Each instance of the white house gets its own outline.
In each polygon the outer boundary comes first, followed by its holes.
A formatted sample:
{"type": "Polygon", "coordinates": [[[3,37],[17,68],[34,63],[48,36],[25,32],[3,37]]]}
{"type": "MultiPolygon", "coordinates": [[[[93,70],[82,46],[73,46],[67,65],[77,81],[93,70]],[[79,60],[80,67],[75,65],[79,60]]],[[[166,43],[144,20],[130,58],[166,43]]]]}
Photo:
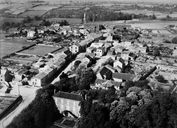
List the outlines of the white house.
{"type": "Polygon", "coordinates": [[[82,96],[74,93],[70,93],[64,92],[59,91],[59,92],[55,94],[53,98],[54,98],[55,103],[58,109],[61,113],[64,111],[68,111],[72,112],[75,116],[80,117],[80,107],[81,109],[80,103],[82,99],[82,96]]]}
{"type": "Polygon", "coordinates": [[[27,36],[27,38],[33,38],[35,35],[35,31],[28,31],[27,36]]]}
{"type": "Polygon", "coordinates": [[[113,66],[114,68],[118,70],[118,72],[121,72],[125,66],[125,63],[123,59],[122,58],[118,58],[120,59],[114,61],[113,66]]]}
{"type": "Polygon", "coordinates": [[[74,54],[78,53],[79,52],[81,48],[79,44],[75,43],[76,44],[71,45],[69,48],[70,51],[74,54]]]}
{"type": "Polygon", "coordinates": [[[47,75],[45,72],[41,72],[43,73],[40,73],[35,76],[31,79],[31,82],[32,86],[39,87],[41,87],[42,84],[45,83],[47,75]]]}

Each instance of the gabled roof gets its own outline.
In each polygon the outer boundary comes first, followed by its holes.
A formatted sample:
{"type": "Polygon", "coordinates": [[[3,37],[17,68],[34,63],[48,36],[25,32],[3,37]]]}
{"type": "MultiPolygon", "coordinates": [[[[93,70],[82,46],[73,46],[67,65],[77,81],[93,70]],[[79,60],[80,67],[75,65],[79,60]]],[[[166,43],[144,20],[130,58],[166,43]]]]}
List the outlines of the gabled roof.
{"type": "Polygon", "coordinates": [[[54,93],[54,97],[56,97],[68,99],[77,101],[81,101],[82,100],[82,96],[78,94],[65,92],[60,91],[58,92],[55,94],[54,93]]]}
{"type": "Polygon", "coordinates": [[[122,79],[124,80],[131,81],[135,78],[135,75],[134,74],[124,73],[113,73],[113,78],[122,79]]]}

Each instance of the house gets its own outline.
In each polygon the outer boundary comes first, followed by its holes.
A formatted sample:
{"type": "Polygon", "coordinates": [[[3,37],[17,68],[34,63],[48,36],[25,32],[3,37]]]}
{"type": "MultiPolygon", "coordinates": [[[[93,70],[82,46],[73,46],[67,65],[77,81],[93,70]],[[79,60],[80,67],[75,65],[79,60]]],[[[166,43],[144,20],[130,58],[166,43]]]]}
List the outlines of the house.
{"type": "Polygon", "coordinates": [[[124,60],[128,60],[129,58],[129,52],[122,52],[121,54],[121,58],[124,60]]]}
{"type": "Polygon", "coordinates": [[[95,50],[96,52],[96,48],[92,47],[88,47],[86,50],[87,53],[94,53],[95,50]]]}
{"type": "Polygon", "coordinates": [[[123,68],[124,70],[125,65],[125,61],[121,58],[120,58],[116,60],[115,61],[113,64],[113,66],[118,72],[122,72],[123,68]]]}
{"type": "Polygon", "coordinates": [[[27,36],[27,38],[34,38],[35,34],[35,31],[28,31],[27,36]]]}
{"type": "Polygon", "coordinates": [[[56,93],[56,95],[55,93],[53,97],[56,105],[58,109],[61,113],[64,111],[69,111],[73,114],[78,117],[80,117],[80,107],[81,109],[80,103],[83,99],[81,95],[73,93],[69,93],[60,91],[56,93]]]}
{"type": "Polygon", "coordinates": [[[172,56],[176,57],[177,55],[177,49],[175,49],[174,51],[173,49],[173,53],[172,56]]]}
{"type": "Polygon", "coordinates": [[[102,57],[105,53],[105,48],[104,47],[100,47],[98,48],[97,48],[95,52],[95,56],[98,58],[102,57]]]}
{"type": "Polygon", "coordinates": [[[90,47],[98,48],[103,46],[105,44],[102,42],[98,42],[100,43],[92,43],[90,47]]]}
{"type": "Polygon", "coordinates": [[[118,72],[114,73],[113,74],[112,76],[114,81],[118,82],[129,81],[134,81],[132,80],[136,77],[135,76],[134,74],[124,73],[116,73],[118,72]]]}
{"type": "Polygon", "coordinates": [[[100,70],[97,74],[97,78],[99,79],[103,79],[110,80],[112,79],[112,74],[115,73],[115,69],[110,65],[107,65],[102,68],[100,70]]]}
{"type": "Polygon", "coordinates": [[[113,87],[117,90],[119,90],[119,88],[121,84],[121,83],[113,81],[114,80],[108,80],[96,79],[95,84],[90,86],[92,87],[90,88],[95,89],[101,89],[108,90],[110,87],[115,86],[113,87]]]}
{"type": "Polygon", "coordinates": [[[44,84],[45,84],[47,78],[47,74],[45,72],[41,72],[43,73],[40,73],[35,76],[31,79],[31,82],[32,86],[36,87],[40,87],[44,84]]]}
{"type": "Polygon", "coordinates": [[[77,54],[79,51],[80,53],[81,47],[78,43],[75,43],[69,47],[69,49],[73,54],[77,54]]]}

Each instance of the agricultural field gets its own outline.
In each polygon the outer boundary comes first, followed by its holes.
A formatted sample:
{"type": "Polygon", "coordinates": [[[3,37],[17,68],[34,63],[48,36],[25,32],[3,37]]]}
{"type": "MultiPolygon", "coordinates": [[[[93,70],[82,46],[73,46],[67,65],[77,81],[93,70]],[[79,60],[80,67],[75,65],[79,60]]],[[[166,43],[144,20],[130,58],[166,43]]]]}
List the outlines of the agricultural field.
{"type": "Polygon", "coordinates": [[[74,24],[78,24],[82,23],[82,20],[78,18],[48,18],[50,19],[46,19],[53,22],[59,22],[63,20],[65,20],[69,22],[69,24],[72,24],[70,25],[74,24]]]}
{"type": "Polygon", "coordinates": [[[7,4],[0,4],[0,10],[3,9],[7,8],[8,7],[10,6],[7,4]]]}
{"type": "Polygon", "coordinates": [[[43,45],[45,46],[41,45],[37,45],[35,46],[30,48],[19,53],[31,55],[43,56],[47,54],[48,53],[50,53],[58,49],[58,47],[47,46],[43,45]]]}
{"type": "Polygon", "coordinates": [[[29,16],[30,17],[41,16],[47,12],[46,10],[38,10],[34,11],[32,10],[28,10],[30,11],[26,11],[22,13],[19,15],[17,16],[20,17],[28,17],[29,16]]]}
{"type": "Polygon", "coordinates": [[[41,10],[40,11],[46,10],[44,11],[48,11],[52,9],[60,7],[61,5],[54,6],[50,5],[38,5],[40,6],[35,6],[35,7],[28,9],[30,10],[37,11],[41,10]]]}
{"type": "Polygon", "coordinates": [[[10,18],[4,17],[0,17],[0,26],[5,22],[11,22],[18,23],[22,21],[24,19],[22,18],[10,18]]]}
{"type": "Polygon", "coordinates": [[[148,20],[150,21],[146,20],[148,21],[132,22],[131,21],[127,23],[131,24],[133,27],[138,27],[144,29],[164,29],[166,26],[171,25],[177,25],[177,22],[175,21],[160,21],[158,20],[154,21],[148,20]]]}
{"type": "Polygon", "coordinates": [[[2,57],[14,52],[18,51],[18,50],[22,49],[23,46],[27,46],[31,45],[31,44],[23,40],[18,40],[12,39],[14,40],[8,39],[0,39],[0,58],[2,58],[2,57]]]}

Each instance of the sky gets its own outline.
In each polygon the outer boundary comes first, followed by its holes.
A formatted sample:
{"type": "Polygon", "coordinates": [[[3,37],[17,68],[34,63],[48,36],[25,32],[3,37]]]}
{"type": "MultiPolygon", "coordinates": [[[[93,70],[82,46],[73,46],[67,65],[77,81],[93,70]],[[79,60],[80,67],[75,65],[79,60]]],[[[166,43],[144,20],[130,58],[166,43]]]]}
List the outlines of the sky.
{"type": "MultiPolygon", "coordinates": [[[[176,3],[177,5],[177,0],[111,0],[111,1],[126,2],[145,2],[160,3],[176,3]]],[[[87,2],[92,1],[100,1],[98,2],[105,1],[110,1],[108,0],[71,0],[72,1],[84,1],[82,2],[87,1],[85,2],[89,1],[87,2]]],[[[0,2],[5,1],[9,1],[13,2],[22,1],[20,2],[25,1],[23,2],[27,1],[31,1],[29,0],[0,0],[0,2]]],[[[51,1],[49,2],[56,1],[65,1],[65,0],[44,0],[45,1],[51,1]]],[[[71,1],[70,0],[66,0],[67,1],[71,1]]]]}

